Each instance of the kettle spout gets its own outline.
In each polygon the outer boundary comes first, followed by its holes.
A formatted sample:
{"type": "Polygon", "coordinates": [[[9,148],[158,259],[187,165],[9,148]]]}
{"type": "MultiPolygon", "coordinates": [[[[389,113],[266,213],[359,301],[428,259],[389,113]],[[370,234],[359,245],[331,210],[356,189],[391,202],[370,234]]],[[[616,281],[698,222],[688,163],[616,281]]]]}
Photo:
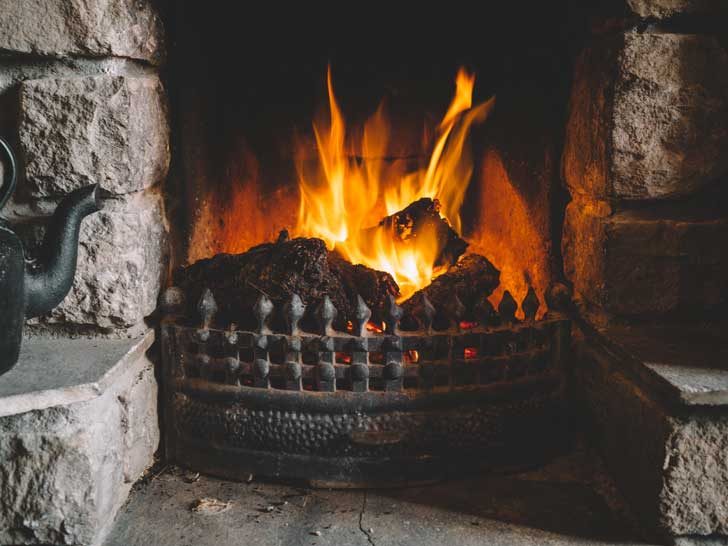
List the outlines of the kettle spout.
{"type": "Polygon", "coordinates": [[[81,188],[72,192],[61,201],[50,220],[43,243],[38,267],[31,271],[26,271],[25,280],[25,313],[27,319],[48,312],[60,303],[71,289],[76,269],[80,226],[83,218],[101,209],[98,197],[98,184],[81,188]]]}

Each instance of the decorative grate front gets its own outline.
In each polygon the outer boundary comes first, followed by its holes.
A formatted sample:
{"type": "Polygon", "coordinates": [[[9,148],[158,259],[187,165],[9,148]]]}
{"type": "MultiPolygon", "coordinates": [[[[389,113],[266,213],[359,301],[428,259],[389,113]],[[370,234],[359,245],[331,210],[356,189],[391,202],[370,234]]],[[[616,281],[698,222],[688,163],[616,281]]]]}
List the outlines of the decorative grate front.
{"type": "Polygon", "coordinates": [[[272,333],[266,324],[274,306],[263,296],[254,309],[260,328],[255,332],[213,328],[216,304],[208,291],[198,305],[197,319],[181,316],[183,294],[172,288],[164,296],[162,329],[168,452],[178,462],[213,474],[245,479],[250,473],[348,484],[379,485],[436,479],[460,469],[463,460],[472,465],[514,465],[556,436],[560,422],[565,356],[569,345],[570,321],[555,315],[543,320],[509,321],[498,326],[463,328],[458,320],[446,331],[424,330],[405,333],[398,328],[401,315],[393,301],[385,321],[385,333],[368,331],[369,309],[361,311],[349,334],[331,329],[334,312],[326,299],[318,309],[320,333],[302,332],[297,325],[304,311],[295,298],[286,305],[288,332],[272,333]]]}

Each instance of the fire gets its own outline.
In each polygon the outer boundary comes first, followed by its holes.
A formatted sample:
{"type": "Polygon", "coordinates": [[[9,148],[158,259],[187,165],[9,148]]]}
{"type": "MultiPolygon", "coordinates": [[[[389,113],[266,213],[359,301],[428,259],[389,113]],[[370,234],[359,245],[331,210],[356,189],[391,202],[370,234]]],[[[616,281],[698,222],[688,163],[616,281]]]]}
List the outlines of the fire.
{"type": "Polygon", "coordinates": [[[475,76],[462,69],[458,72],[455,82],[455,94],[439,126],[426,163],[412,172],[399,172],[381,158],[387,157],[390,131],[382,105],[365,123],[361,138],[355,143],[347,128],[333,89],[330,68],[327,75],[329,119],[325,122],[314,123],[317,157],[313,166],[306,159],[306,146],[299,145],[297,166],[300,194],[298,221],[294,232],[296,236],[319,237],[349,261],[390,273],[400,286],[400,298],[404,299],[428,284],[446,268],[435,266],[441,250],[433,233],[419,233],[415,239],[405,244],[398,242],[377,224],[385,214],[393,214],[420,198],[427,197],[439,200],[442,215],[456,231],[461,232],[460,210],[473,170],[473,161],[467,145],[467,136],[472,125],[485,120],[494,103],[494,98],[473,107],[472,100],[475,76]]]}
{"type": "MultiPolygon", "coordinates": [[[[482,190],[480,198],[480,213],[474,232],[468,240],[470,250],[488,256],[501,271],[500,284],[489,299],[496,308],[504,292],[507,289],[520,304],[531,286],[535,289],[542,304],[538,312],[539,318],[547,311],[543,301],[543,296],[550,281],[548,231],[538,225],[538,215],[514,186],[500,154],[493,150],[488,150],[485,155],[478,180],[482,190]]],[[[523,319],[523,312],[520,306],[516,316],[523,319]]]]}

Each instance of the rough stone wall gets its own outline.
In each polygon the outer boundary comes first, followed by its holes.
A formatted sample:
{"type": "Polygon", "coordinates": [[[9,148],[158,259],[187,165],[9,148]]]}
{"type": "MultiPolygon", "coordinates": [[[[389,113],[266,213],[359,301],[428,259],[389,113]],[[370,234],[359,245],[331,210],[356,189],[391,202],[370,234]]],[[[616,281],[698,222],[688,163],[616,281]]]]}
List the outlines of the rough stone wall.
{"type": "Polygon", "coordinates": [[[726,3],[694,0],[628,0],[623,21],[595,25],[596,31],[576,64],[562,163],[564,181],[573,199],[567,208],[562,243],[565,271],[582,303],[602,319],[678,316],[723,308],[728,300],[728,255],[720,251],[728,228],[727,187],[728,173],[728,50],[724,40],[703,24],[706,19],[726,17],[726,3]]]}
{"type": "Polygon", "coordinates": [[[49,330],[124,335],[144,327],[143,319],[155,309],[157,295],[167,267],[167,231],[161,188],[168,171],[170,155],[167,95],[158,74],[165,52],[161,21],[152,0],[0,0],[0,121],[0,133],[16,149],[21,169],[16,195],[0,214],[14,225],[26,242],[28,258],[32,259],[42,236],[45,220],[65,193],[94,182],[104,189],[105,210],[87,218],[82,224],[78,267],[73,288],[64,301],[48,315],[32,321],[27,331],[49,330]]]}

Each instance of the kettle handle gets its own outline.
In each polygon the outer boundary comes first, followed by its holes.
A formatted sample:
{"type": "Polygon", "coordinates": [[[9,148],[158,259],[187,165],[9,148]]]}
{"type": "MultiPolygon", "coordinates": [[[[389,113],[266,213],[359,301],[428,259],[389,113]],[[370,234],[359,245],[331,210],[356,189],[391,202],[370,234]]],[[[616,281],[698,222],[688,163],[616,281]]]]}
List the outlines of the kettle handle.
{"type": "Polygon", "coordinates": [[[0,184],[0,211],[2,209],[15,190],[16,184],[16,176],[17,172],[16,165],[16,160],[13,152],[9,145],[4,139],[0,138],[0,151],[4,155],[7,162],[6,167],[7,171],[6,172],[1,186],[0,184]]]}

